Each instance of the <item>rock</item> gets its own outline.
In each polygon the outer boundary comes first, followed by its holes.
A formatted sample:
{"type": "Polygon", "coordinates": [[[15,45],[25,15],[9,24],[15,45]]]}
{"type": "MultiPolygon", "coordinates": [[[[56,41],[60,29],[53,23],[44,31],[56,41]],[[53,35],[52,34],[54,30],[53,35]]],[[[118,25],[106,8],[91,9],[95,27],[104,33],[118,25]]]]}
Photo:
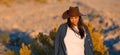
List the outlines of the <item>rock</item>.
{"type": "Polygon", "coordinates": [[[119,42],[113,45],[113,47],[116,49],[114,50],[120,51],[120,40],[119,42]]]}

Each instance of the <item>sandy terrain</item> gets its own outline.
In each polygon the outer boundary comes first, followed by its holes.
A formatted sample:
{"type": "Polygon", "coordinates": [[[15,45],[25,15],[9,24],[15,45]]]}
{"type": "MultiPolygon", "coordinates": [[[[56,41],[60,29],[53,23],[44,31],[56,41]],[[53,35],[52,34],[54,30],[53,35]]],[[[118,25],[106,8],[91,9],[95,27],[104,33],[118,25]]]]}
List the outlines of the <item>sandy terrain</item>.
{"type": "MultiPolygon", "coordinates": [[[[40,32],[42,32],[48,34],[50,30],[54,28],[60,26],[58,25],[62,23],[66,20],[62,20],[62,18],[61,17],[63,12],[69,8],[69,6],[79,6],[80,10],[83,14],[93,14],[92,11],[97,12],[94,14],[98,14],[102,17],[92,18],[94,19],[90,22],[95,26],[98,27],[102,24],[99,23],[100,20],[103,20],[102,28],[104,29],[104,40],[107,41],[113,44],[109,44],[107,45],[112,45],[115,50],[120,51],[120,33],[120,27],[117,26],[120,26],[120,21],[119,23],[120,17],[120,0],[67,0],[60,2],[55,1],[57,0],[53,0],[53,2],[51,2],[51,0],[48,1],[50,2],[43,4],[45,3],[41,4],[36,2],[34,2],[31,0],[30,2],[26,2],[27,0],[25,2],[15,3],[9,4],[11,5],[0,4],[0,31],[11,31],[15,29],[20,30],[22,32],[26,32],[30,34],[32,36],[36,35],[40,32]],[[115,38],[119,37],[118,38],[118,39],[115,38]],[[114,44],[112,43],[115,42],[114,44]],[[107,23],[107,27],[106,25],[107,23]]],[[[89,17],[88,19],[84,19],[84,21],[88,21],[89,17]]],[[[112,49],[111,49],[109,50],[114,50],[112,49]]]]}

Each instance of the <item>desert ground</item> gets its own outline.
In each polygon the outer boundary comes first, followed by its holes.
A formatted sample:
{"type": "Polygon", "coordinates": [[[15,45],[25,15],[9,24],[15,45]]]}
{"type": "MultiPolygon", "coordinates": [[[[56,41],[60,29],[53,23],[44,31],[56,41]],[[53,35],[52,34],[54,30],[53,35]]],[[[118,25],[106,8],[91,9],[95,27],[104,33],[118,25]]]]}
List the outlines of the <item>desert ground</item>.
{"type": "MultiPolygon", "coordinates": [[[[83,17],[83,20],[86,22],[91,22],[93,26],[95,26],[97,28],[101,26],[104,31],[104,36],[103,36],[105,43],[109,49],[111,53],[109,54],[114,55],[119,55],[120,53],[120,21],[119,23],[120,17],[120,0],[59,0],[61,1],[53,0],[47,0],[49,1],[45,3],[37,2],[39,1],[27,0],[19,0],[15,2],[2,3],[1,1],[0,6],[0,32],[4,32],[5,31],[10,32],[14,32],[14,30],[18,30],[22,32],[26,32],[28,34],[33,38],[35,38],[35,36],[40,32],[44,32],[42,33],[48,34],[50,30],[51,30],[56,27],[59,27],[60,24],[65,22],[67,20],[63,20],[62,17],[62,13],[68,9],[69,9],[70,6],[78,6],[80,8],[80,12],[88,16],[83,17]],[[93,16],[98,16],[100,17],[90,18],[93,16]],[[99,23],[99,21],[102,21],[102,24],[99,23]]],[[[0,52],[4,49],[6,48],[0,43],[0,46],[4,47],[0,49],[0,52]]]]}

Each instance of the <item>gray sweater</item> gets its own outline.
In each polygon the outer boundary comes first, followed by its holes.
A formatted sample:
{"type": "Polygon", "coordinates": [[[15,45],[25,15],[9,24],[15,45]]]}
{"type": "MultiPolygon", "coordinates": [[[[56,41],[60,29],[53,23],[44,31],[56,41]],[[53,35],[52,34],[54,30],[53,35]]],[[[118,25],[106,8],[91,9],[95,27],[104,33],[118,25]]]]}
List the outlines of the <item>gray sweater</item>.
{"type": "MultiPolygon", "coordinates": [[[[55,41],[54,42],[54,46],[53,55],[67,55],[66,51],[66,47],[64,43],[64,39],[67,31],[67,27],[68,27],[67,23],[61,25],[60,26],[57,32],[55,41]]],[[[87,26],[84,26],[86,31],[86,36],[84,44],[85,43],[84,45],[85,49],[84,53],[85,51],[85,55],[94,55],[93,48],[92,40],[90,36],[89,30],[88,30],[87,26]]]]}

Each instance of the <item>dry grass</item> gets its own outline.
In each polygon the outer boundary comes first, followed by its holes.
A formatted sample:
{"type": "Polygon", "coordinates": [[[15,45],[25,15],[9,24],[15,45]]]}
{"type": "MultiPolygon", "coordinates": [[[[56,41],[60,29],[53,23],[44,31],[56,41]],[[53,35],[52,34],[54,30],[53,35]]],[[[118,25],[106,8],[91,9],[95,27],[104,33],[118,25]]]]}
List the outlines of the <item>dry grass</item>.
{"type": "Polygon", "coordinates": [[[8,50],[1,55],[15,55],[15,52],[11,50],[8,50]]]}
{"type": "Polygon", "coordinates": [[[9,5],[15,2],[15,0],[14,0],[0,0],[0,4],[3,4],[7,6],[11,6],[9,5]]]}
{"type": "Polygon", "coordinates": [[[0,41],[4,43],[8,44],[10,40],[9,34],[7,33],[0,33],[0,41]]]}
{"type": "Polygon", "coordinates": [[[44,3],[48,3],[48,0],[35,0],[35,2],[44,3]]]}

